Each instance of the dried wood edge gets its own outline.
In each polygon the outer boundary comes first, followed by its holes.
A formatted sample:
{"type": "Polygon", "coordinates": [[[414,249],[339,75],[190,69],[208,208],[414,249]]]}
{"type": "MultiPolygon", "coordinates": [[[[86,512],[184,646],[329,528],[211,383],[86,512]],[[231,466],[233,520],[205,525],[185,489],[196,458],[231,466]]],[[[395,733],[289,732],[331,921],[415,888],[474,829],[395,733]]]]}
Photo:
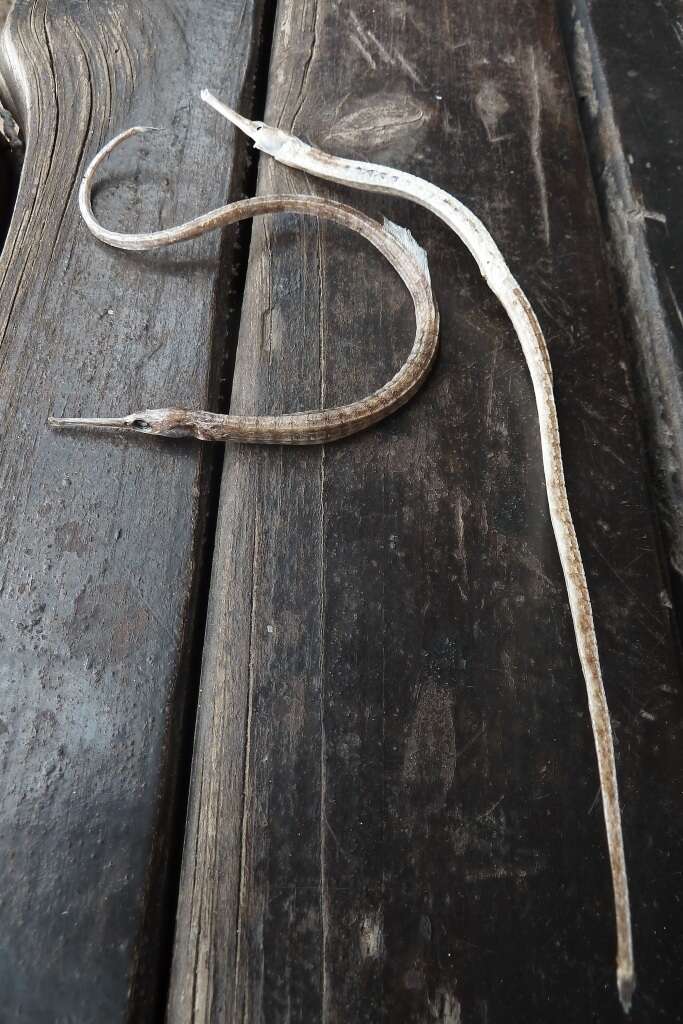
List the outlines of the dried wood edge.
{"type": "Polygon", "coordinates": [[[677,358],[676,317],[683,323],[667,278],[658,279],[657,250],[652,248],[647,226],[648,218],[667,217],[644,209],[639,180],[630,163],[613,98],[619,91],[619,79],[609,82],[613,70],[593,25],[594,14],[586,0],[572,0],[572,4],[560,5],[572,76],[578,96],[588,101],[579,109],[613,263],[624,298],[622,319],[637,348],[636,366],[640,383],[638,398],[642,400],[652,441],[650,454],[656,481],[654,496],[660,508],[659,519],[666,536],[669,562],[676,575],[683,580],[683,381],[677,358]],[[669,312],[662,286],[665,282],[674,302],[669,312]]]}
{"type": "Polygon", "coordinates": [[[323,410],[268,416],[237,416],[173,408],[149,409],[119,417],[73,418],[49,418],[49,425],[58,428],[115,430],[177,438],[192,437],[204,441],[231,441],[247,443],[302,445],[330,442],[363,430],[394,412],[412,397],[427,377],[437,352],[439,319],[432,291],[426,255],[407,231],[385,220],[383,225],[344,204],[316,196],[294,195],[258,196],[223,206],[175,227],[149,233],[129,234],[108,230],[97,221],[92,208],[91,195],[95,172],[106,157],[126,139],[153,129],[137,126],[128,129],[111,140],[92,160],[84,176],[79,193],[79,204],[86,224],[97,239],[117,248],[134,251],[147,251],[186,240],[244,219],[272,213],[293,212],[333,221],[363,236],[388,260],[406,286],[413,301],[416,326],[414,342],[406,361],[390,380],[369,396],[347,405],[323,410]]]}
{"type": "Polygon", "coordinates": [[[282,130],[243,117],[213,96],[207,89],[201,97],[252,139],[255,147],[285,165],[317,177],[360,190],[378,192],[411,200],[431,211],[447,224],[467,246],[487,284],[502,304],[513,325],[527,363],[535,395],[550,516],[562,566],[586,690],[595,745],[612,878],[616,925],[616,973],[618,993],[624,1012],[629,1013],[635,985],[635,975],[629,893],[611,723],[603,683],[589,591],[566,491],[550,358],[542,330],[530,304],[489,232],[478,218],[456,198],[431,183],[406,172],[376,164],[331,156],[282,130]]]}

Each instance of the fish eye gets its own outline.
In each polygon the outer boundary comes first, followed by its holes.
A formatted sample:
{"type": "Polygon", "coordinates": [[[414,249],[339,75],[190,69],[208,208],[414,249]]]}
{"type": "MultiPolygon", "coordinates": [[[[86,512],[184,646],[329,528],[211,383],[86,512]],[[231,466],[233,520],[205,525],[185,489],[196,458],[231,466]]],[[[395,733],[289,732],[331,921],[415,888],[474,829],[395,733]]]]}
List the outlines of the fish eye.
{"type": "Polygon", "coordinates": [[[141,418],[135,418],[130,424],[134,429],[144,431],[149,430],[150,426],[149,422],[141,418]]]}

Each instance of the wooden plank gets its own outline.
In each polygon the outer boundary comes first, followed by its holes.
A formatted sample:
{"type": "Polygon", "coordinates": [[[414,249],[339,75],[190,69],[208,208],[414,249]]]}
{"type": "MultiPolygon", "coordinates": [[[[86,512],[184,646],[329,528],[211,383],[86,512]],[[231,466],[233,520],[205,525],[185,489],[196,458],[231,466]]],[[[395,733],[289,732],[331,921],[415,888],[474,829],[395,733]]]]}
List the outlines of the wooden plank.
{"type": "Polygon", "coordinates": [[[249,90],[261,4],[211,1],[97,4],[33,0],[15,5],[3,37],[3,74],[29,146],[16,211],[2,257],[0,292],[0,531],[3,555],[0,579],[2,801],[0,851],[2,1020],[39,1022],[152,1020],[168,941],[179,746],[187,707],[195,695],[191,669],[193,621],[205,531],[209,454],[191,446],[121,443],[93,436],[56,434],[45,426],[49,414],[119,411],[171,401],[204,407],[211,399],[210,377],[223,344],[225,302],[215,294],[223,279],[220,236],[205,237],[173,252],[147,256],[123,254],[97,244],[81,223],[74,192],[86,162],[114,132],[135,122],[168,125],[167,134],[123,149],[103,175],[95,204],[104,222],[127,229],[171,223],[217,204],[241,187],[242,168],[225,127],[200,105],[197,93],[208,81],[238,102],[249,90]]]}
{"type": "MultiPolygon", "coordinates": [[[[170,1021],[523,1021],[622,1021],[614,980],[613,908],[593,745],[571,623],[544,495],[536,415],[525,364],[509,325],[466,254],[448,231],[412,205],[353,192],[351,202],[408,226],[428,251],[442,319],[442,351],[428,386],[404,410],[366,435],[319,450],[226,450],[169,1007],[170,1021]]],[[[265,121],[291,129],[330,151],[411,169],[462,197],[487,222],[539,314],[551,347],[570,495],[589,576],[615,733],[633,901],[639,982],[632,1020],[670,1019],[678,1013],[682,922],[670,875],[680,858],[681,712],[679,664],[644,470],[644,459],[585,156],[557,25],[549,5],[539,2],[373,6],[368,0],[343,9],[329,0],[284,1],[279,8],[265,121]]],[[[410,308],[390,272],[337,230],[287,218],[254,230],[232,405],[238,412],[271,411],[333,404],[367,392],[398,366],[410,342],[410,308]]],[[[258,183],[262,192],[327,189],[263,159],[258,183]]]]}
{"type": "Polygon", "coordinates": [[[683,160],[683,89],[683,24],[680,5],[670,1],[644,5],[632,0],[621,3],[616,18],[613,4],[601,0],[560,3],[564,31],[599,201],[608,239],[611,262],[615,270],[622,316],[644,413],[678,609],[679,622],[683,621],[683,308],[683,202],[679,183],[683,160]]]}

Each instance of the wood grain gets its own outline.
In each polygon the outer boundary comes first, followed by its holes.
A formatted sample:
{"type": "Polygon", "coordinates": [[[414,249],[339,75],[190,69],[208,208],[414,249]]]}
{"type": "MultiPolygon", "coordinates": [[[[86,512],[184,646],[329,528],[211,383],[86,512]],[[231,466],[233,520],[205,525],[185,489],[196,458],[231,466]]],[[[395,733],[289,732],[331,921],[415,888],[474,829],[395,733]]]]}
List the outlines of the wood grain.
{"type": "Polygon", "coordinates": [[[0,985],[3,1021],[150,1021],[158,994],[167,921],[179,745],[186,708],[194,694],[191,666],[193,614],[202,563],[209,462],[195,447],[128,443],[56,434],[46,427],[48,414],[115,410],[169,399],[202,407],[212,400],[211,376],[224,344],[224,282],[220,235],[208,236],[162,258],[123,256],[96,243],[81,222],[74,193],[86,162],[114,132],[134,122],[167,125],[166,135],[122,153],[103,180],[95,202],[104,222],[126,229],[169,224],[237,194],[243,173],[230,137],[199,102],[198,91],[209,81],[237,103],[249,101],[253,50],[258,37],[260,4],[200,0],[146,4],[23,1],[8,18],[2,44],[2,74],[28,145],[15,213],[0,265],[0,532],[3,556],[0,574],[2,826],[0,838],[0,985]]]}
{"type": "Polygon", "coordinates": [[[683,306],[683,225],[680,175],[683,164],[683,91],[680,86],[683,69],[683,25],[680,5],[670,1],[644,6],[633,0],[621,3],[617,19],[609,2],[560,3],[562,22],[583,125],[608,242],[611,262],[616,274],[619,302],[642,406],[677,601],[679,624],[683,623],[683,306]]]}
{"type": "MultiPolygon", "coordinates": [[[[581,675],[543,489],[536,415],[523,358],[501,310],[450,233],[415,208],[353,193],[353,202],[407,225],[428,251],[442,320],[441,356],[424,392],[398,415],[362,437],[317,451],[227,451],[208,622],[169,1011],[170,1021],[508,1022],[521,1020],[622,1021],[614,984],[611,892],[594,754],[581,675]]],[[[584,151],[558,29],[547,5],[536,1],[375,6],[312,1],[279,5],[266,118],[330,150],[412,170],[462,197],[488,224],[542,320],[551,347],[569,490],[592,591],[608,697],[614,720],[632,890],[639,986],[631,1019],[638,1022],[676,1016],[683,934],[670,877],[680,856],[680,673],[639,434],[584,151]]],[[[254,230],[231,411],[252,414],[347,400],[382,380],[410,345],[408,312],[392,276],[340,233],[287,219],[254,230]]],[[[260,191],[330,191],[263,161],[260,191]]]]}

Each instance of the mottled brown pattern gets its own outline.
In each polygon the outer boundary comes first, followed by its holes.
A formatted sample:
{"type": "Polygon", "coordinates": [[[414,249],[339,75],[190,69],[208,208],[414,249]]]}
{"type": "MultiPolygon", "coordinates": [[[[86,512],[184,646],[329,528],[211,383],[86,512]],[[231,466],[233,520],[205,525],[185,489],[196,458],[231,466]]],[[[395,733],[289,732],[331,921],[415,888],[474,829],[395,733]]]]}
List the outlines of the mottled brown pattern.
{"type": "Polygon", "coordinates": [[[229,441],[247,443],[304,445],[325,443],[349,436],[381,420],[406,403],[424,382],[436,355],[438,340],[438,316],[433,297],[425,255],[407,233],[381,225],[347,205],[315,196],[286,195],[250,198],[212,211],[176,227],[152,233],[126,234],[104,228],[95,218],[90,201],[95,172],[104,159],[122,142],[147,129],[135,127],[121,133],[104,147],[91,162],[83,178],[80,190],[81,210],[90,230],[102,241],[124,250],[146,251],[185,241],[244,219],[268,214],[293,212],[332,221],[359,234],[372,244],[391,264],[406,285],[413,301],[416,323],[415,340],[408,358],[388,382],[372,394],[351,404],[318,412],[306,412],[273,416],[242,417],[179,409],[149,409],[116,418],[49,418],[50,425],[57,428],[113,430],[171,437],[192,437],[204,441],[229,441]]]}

